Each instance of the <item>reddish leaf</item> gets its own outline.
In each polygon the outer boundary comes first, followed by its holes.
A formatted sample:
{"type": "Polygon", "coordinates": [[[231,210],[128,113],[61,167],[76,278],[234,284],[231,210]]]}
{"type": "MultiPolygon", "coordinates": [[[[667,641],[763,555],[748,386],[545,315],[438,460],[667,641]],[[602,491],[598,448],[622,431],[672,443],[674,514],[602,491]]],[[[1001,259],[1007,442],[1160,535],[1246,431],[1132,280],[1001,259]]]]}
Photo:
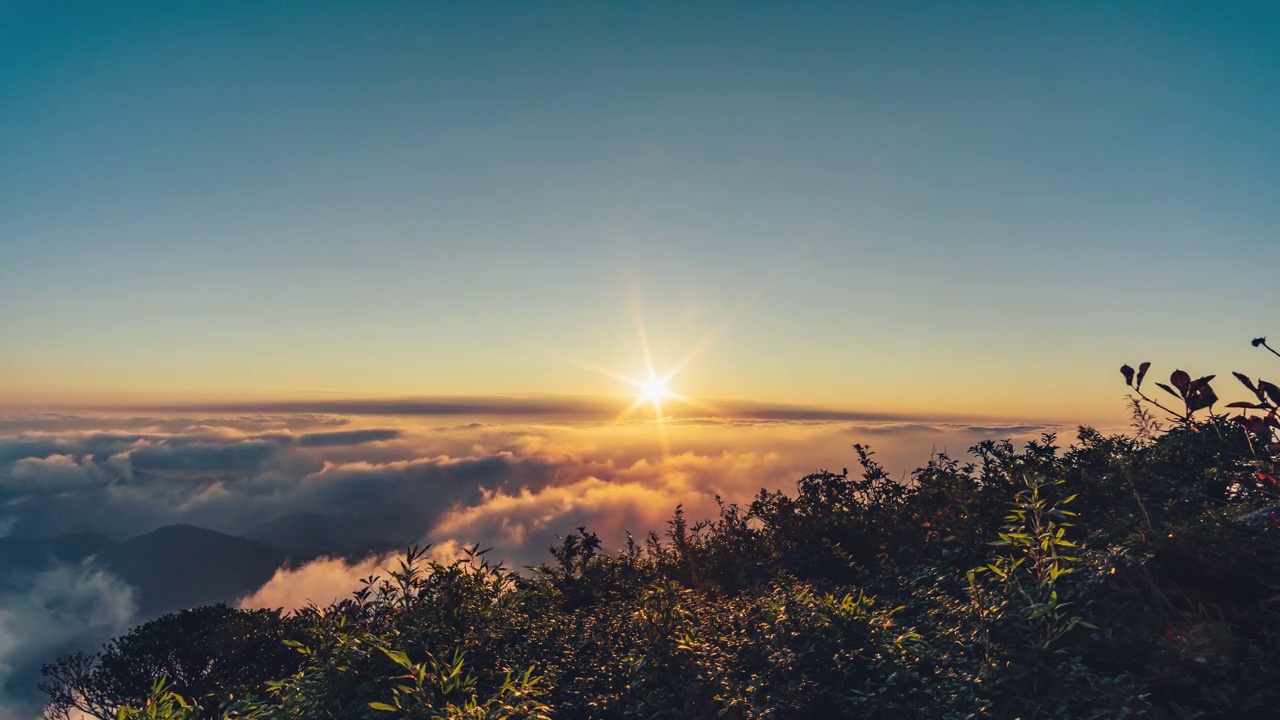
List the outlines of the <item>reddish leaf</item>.
{"type": "Polygon", "coordinates": [[[1144,378],[1151,365],[1151,362],[1143,362],[1139,366],[1135,382],[1135,387],[1140,388],[1144,378]]]}
{"type": "Polygon", "coordinates": [[[1120,370],[1125,379],[1127,386],[1133,386],[1133,383],[1135,372],[1133,368],[1126,364],[1122,366],[1120,370]]]}
{"type": "Polygon", "coordinates": [[[1256,435],[1263,436],[1268,435],[1269,431],[1265,419],[1260,417],[1250,417],[1241,416],[1233,418],[1233,420],[1244,427],[1248,431],[1256,435]]]}
{"type": "Polygon", "coordinates": [[[1254,403],[1246,402],[1240,401],[1242,402],[1236,402],[1228,403],[1225,407],[1231,408],[1262,409],[1266,409],[1266,406],[1254,403]]]}
{"type": "Polygon", "coordinates": [[[1243,384],[1249,389],[1256,394],[1258,391],[1249,377],[1241,373],[1233,371],[1233,375],[1243,384]]]}
{"type": "Polygon", "coordinates": [[[1192,382],[1188,391],[1190,394],[1198,391],[1202,388],[1208,386],[1209,382],[1213,380],[1216,376],[1214,375],[1208,375],[1200,378],[1192,382]]]}
{"type": "Polygon", "coordinates": [[[1265,393],[1266,397],[1273,405],[1280,405],[1280,388],[1269,382],[1260,379],[1258,382],[1258,388],[1261,393],[1265,393]]]}
{"type": "Polygon", "coordinates": [[[1167,392],[1175,397],[1181,398],[1182,396],[1169,386],[1163,383],[1156,383],[1156,385],[1167,392]]]}
{"type": "Polygon", "coordinates": [[[1186,402],[1188,409],[1192,412],[1211,407],[1219,400],[1212,388],[1206,383],[1187,393],[1186,402]]]}
{"type": "Polygon", "coordinates": [[[1189,374],[1179,369],[1174,371],[1171,375],[1170,380],[1171,384],[1185,394],[1191,383],[1191,379],[1189,374]]]}

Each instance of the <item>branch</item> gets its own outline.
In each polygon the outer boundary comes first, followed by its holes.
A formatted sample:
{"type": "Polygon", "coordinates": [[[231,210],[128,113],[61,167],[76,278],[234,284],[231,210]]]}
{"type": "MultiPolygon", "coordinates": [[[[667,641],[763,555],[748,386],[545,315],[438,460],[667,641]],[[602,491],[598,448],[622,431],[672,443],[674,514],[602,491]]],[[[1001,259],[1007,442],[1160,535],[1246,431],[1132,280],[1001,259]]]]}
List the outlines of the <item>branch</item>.
{"type": "Polygon", "coordinates": [[[1280,352],[1270,346],[1267,342],[1265,336],[1260,338],[1256,338],[1252,341],[1253,347],[1262,347],[1266,349],[1274,355],[1280,358],[1280,352]]]}
{"type": "Polygon", "coordinates": [[[1147,396],[1134,386],[1133,391],[1143,400],[1163,410],[1168,413],[1180,422],[1190,422],[1190,413],[1185,413],[1181,414],[1167,407],[1155,400],[1147,396]]]}

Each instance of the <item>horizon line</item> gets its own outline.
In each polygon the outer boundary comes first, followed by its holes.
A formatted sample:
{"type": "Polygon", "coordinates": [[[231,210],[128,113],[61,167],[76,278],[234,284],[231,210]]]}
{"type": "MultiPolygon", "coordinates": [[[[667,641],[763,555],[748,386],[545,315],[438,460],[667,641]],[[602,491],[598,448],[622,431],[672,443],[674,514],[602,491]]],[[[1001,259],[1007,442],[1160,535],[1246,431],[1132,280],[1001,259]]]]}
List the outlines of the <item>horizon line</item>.
{"type": "MultiPolygon", "coordinates": [[[[337,399],[198,400],[174,402],[33,402],[7,403],[0,398],[0,412],[94,412],[300,414],[425,417],[456,417],[465,416],[590,421],[615,420],[618,407],[635,401],[632,396],[620,394],[525,394],[459,395],[353,396],[337,399]]],[[[663,419],[682,420],[711,419],[725,420],[795,422],[921,422],[1014,421],[1039,424],[1068,425],[1081,424],[1052,418],[1031,418],[1019,415],[899,412],[805,404],[774,403],[730,398],[698,398],[699,404],[665,401],[663,419]]],[[[323,394],[343,395],[337,392],[323,394]]]]}

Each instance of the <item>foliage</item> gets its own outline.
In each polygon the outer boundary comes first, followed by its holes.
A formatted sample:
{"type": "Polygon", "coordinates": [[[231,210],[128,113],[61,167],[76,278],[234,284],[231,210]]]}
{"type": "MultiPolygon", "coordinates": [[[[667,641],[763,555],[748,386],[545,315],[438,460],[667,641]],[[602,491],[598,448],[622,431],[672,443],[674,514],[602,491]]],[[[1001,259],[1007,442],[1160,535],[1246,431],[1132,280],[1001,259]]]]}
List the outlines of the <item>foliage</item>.
{"type": "Polygon", "coordinates": [[[444,565],[411,548],[394,572],[330,607],[244,617],[291,658],[287,663],[264,649],[232,656],[239,669],[216,666],[204,675],[190,671],[201,647],[237,648],[230,609],[217,622],[165,619],[139,627],[96,657],[70,656],[47,668],[53,705],[100,709],[98,717],[268,720],[412,718],[733,718],[1151,718],[1272,717],[1280,698],[1280,524],[1276,385],[1235,374],[1250,395],[1237,418],[1216,413],[1215,377],[1176,371],[1160,388],[1175,401],[1157,400],[1141,390],[1151,364],[1121,370],[1133,393],[1135,434],[1109,436],[1085,427],[1067,449],[1051,433],[1018,449],[1010,441],[983,441],[967,462],[939,453],[903,483],[890,478],[866,447],[854,446],[859,471],[819,471],[800,479],[794,494],[763,492],[746,505],[722,504],[717,518],[691,521],[679,507],[666,528],[611,554],[586,527],[569,533],[551,551],[551,562],[521,575],[489,562],[479,547],[444,565]],[[1167,429],[1149,408],[1168,415],[1167,429]]]}
{"type": "Polygon", "coordinates": [[[63,719],[72,709],[102,720],[114,720],[119,706],[140,704],[153,697],[156,682],[164,679],[166,691],[203,703],[208,708],[201,717],[215,717],[220,706],[269,680],[287,674],[297,667],[296,655],[283,644],[293,633],[297,623],[272,610],[243,611],[216,604],[167,615],[139,626],[112,642],[98,655],[73,654],[44,667],[45,681],[41,687],[50,697],[50,717],[63,719]]]}
{"type": "Polygon", "coordinates": [[[1059,581],[1074,570],[1080,559],[1061,552],[1075,550],[1076,544],[1064,536],[1072,524],[1066,520],[1077,515],[1066,508],[1077,496],[1071,495],[1050,501],[1041,493],[1043,489],[1063,485],[1063,480],[1049,481],[1036,477],[1027,477],[1025,490],[1019,492],[994,545],[1008,547],[1011,551],[970,572],[967,579],[978,593],[977,575],[985,572],[995,579],[998,587],[1013,594],[1022,604],[1021,613],[1025,621],[1023,629],[1031,643],[1044,650],[1078,625],[1097,629],[1079,616],[1069,616],[1065,610],[1070,604],[1059,596],[1059,581]]]}
{"type": "Polygon", "coordinates": [[[164,677],[154,683],[145,700],[138,706],[125,705],[120,707],[115,715],[115,720],[196,720],[199,716],[200,708],[172,690],[164,677]]]}

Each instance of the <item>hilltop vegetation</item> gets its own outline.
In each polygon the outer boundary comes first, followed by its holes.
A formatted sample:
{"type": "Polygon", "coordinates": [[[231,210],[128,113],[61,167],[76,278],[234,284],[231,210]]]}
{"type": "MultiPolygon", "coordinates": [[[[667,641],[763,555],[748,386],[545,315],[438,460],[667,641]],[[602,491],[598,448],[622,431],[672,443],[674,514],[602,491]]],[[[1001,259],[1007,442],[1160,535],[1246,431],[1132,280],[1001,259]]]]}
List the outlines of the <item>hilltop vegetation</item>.
{"type": "Polygon", "coordinates": [[[245,720],[423,718],[1145,718],[1274,717],[1280,698],[1280,448],[1276,435],[1280,387],[1236,374],[1250,394],[1236,418],[1218,413],[1214,379],[1175,371],[1161,388],[1173,399],[1163,402],[1145,394],[1147,363],[1121,371],[1133,392],[1134,434],[1107,436],[1086,427],[1068,444],[1049,434],[1021,449],[999,440],[979,443],[968,460],[936,455],[904,484],[889,477],[869,449],[858,445],[856,471],[818,472],[800,479],[793,494],[763,492],[747,505],[725,504],[715,519],[691,521],[677,508],[666,529],[609,553],[587,527],[566,535],[545,564],[521,574],[490,563],[478,548],[448,565],[410,549],[394,572],[335,605],[288,614],[212,606],[170,615],[136,628],[95,656],[71,655],[45,668],[51,718],[79,709],[100,718],[237,718],[245,720]]]}

